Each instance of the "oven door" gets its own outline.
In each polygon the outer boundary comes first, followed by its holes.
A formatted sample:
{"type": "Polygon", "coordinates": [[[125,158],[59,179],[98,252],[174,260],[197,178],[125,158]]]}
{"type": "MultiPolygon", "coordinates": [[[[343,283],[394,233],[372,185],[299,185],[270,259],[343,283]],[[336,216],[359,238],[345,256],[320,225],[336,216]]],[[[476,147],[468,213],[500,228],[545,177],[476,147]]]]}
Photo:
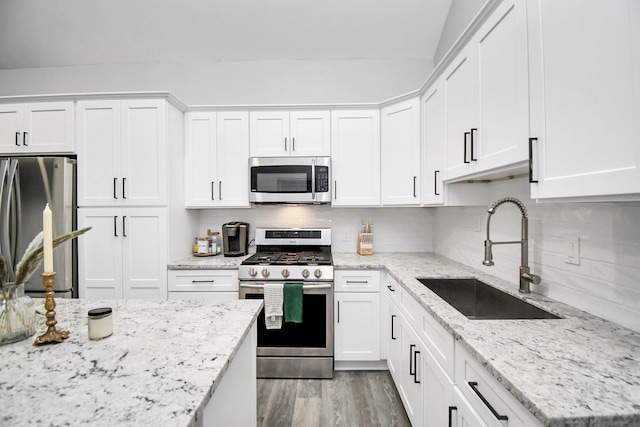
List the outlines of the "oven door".
{"type": "MultiPolygon", "coordinates": [[[[282,329],[266,329],[265,323],[264,308],[261,312],[257,321],[258,331],[257,356],[333,356],[333,286],[331,282],[303,283],[303,323],[282,322],[282,329]]],[[[263,287],[264,283],[256,282],[239,282],[239,299],[264,299],[263,287]]]]}

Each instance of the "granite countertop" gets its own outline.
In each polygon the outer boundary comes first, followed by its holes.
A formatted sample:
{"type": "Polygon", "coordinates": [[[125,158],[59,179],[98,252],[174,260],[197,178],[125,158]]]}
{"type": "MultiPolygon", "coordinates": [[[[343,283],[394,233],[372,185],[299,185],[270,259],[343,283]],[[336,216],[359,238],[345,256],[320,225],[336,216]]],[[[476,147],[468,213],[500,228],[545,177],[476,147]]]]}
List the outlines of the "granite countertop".
{"type": "Polygon", "coordinates": [[[262,306],[262,300],[210,301],[76,300],[56,299],[57,330],[71,330],[69,338],[59,344],[34,347],[34,338],[45,331],[43,300],[38,298],[36,305],[41,325],[34,336],[20,342],[0,346],[2,364],[0,382],[0,399],[3,407],[0,424],[17,426],[30,425],[78,425],[112,426],[153,425],[195,426],[240,346],[254,324],[262,306]],[[113,307],[114,335],[99,341],[89,341],[87,335],[87,310],[105,306],[113,307]]]}
{"type": "Polygon", "coordinates": [[[599,427],[640,425],[640,334],[616,324],[535,293],[524,295],[518,293],[518,283],[511,283],[437,255],[409,253],[383,253],[364,256],[350,253],[333,253],[335,269],[385,269],[501,383],[546,426],[580,426],[599,427]],[[563,317],[555,320],[470,320],[446,303],[418,281],[415,277],[474,277],[563,317]]]}
{"type": "Polygon", "coordinates": [[[219,255],[203,257],[193,256],[193,255],[182,258],[168,264],[168,270],[182,270],[205,269],[237,269],[242,262],[244,260],[254,254],[248,254],[248,255],[237,257],[224,257],[223,255],[219,255]]]}

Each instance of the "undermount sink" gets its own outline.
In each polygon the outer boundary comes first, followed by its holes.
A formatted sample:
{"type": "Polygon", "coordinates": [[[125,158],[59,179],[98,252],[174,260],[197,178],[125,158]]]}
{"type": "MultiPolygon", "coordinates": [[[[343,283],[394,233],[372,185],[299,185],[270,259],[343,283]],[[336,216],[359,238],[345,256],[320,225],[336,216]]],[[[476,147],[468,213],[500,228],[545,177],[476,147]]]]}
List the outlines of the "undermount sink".
{"type": "Polygon", "coordinates": [[[431,290],[465,316],[470,319],[559,319],[560,317],[513,296],[474,278],[448,278],[444,279],[418,278],[416,279],[431,290]]]}

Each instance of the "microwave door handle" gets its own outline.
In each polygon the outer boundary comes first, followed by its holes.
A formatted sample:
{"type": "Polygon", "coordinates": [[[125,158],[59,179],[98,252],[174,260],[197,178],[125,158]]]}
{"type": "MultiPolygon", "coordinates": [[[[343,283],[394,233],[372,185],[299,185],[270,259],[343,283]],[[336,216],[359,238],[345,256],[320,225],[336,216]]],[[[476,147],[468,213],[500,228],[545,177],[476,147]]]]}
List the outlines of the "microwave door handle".
{"type": "Polygon", "coordinates": [[[315,200],[316,196],[316,188],[315,163],[315,159],[312,159],[311,166],[311,179],[312,195],[312,199],[315,200]]]}

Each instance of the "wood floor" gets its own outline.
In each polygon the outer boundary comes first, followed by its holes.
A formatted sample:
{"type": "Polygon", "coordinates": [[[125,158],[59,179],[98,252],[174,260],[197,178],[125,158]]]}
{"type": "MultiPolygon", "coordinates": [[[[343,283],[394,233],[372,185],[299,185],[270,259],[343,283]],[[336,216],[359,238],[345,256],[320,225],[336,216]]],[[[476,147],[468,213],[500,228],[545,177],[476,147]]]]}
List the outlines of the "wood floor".
{"type": "Polygon", "coordinates": [[[335,371],[333,380],[258,379],[257,388],[258,407],[257,412],[257,427],[326,427],[330,426],[351,427],[406,427],[411,427],[394,384],[388,371],[335,371]]]}

